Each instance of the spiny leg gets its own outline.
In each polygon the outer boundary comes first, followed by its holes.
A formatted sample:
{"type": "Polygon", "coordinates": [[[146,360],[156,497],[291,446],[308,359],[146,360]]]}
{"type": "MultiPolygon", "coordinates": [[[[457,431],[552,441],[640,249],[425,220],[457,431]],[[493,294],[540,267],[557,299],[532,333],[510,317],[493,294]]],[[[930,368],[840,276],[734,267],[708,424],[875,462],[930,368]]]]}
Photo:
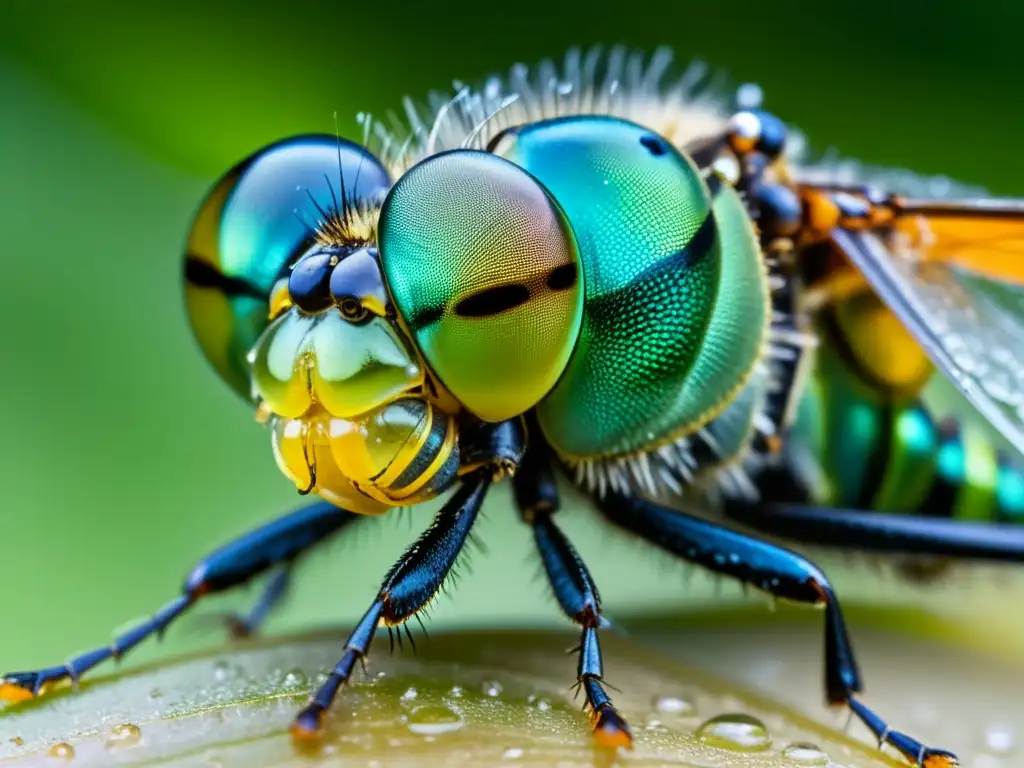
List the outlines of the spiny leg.
{"type": "Polygon", "coordinates": [[[195,566],[187,578],[181,594],[158,611],[148,620],[116,637],[111,645],[82,653],[64,664],[34,671],[9,674],[0,679],[0,700],[15,701],[33,697],[63,679],[70,679],[74,684],[86,672],[108,659],[118,659],[152,634],[161,635],[169,625],[203,596],[225,591],[244,583],[261,573],[277,565],[287,566],[299,555],[361,516],[324,502],[320,502],[291,513],[248,533],[210,554],[195,566]]]}
{"type": "Polygon", "coordinates": [[[890,729],[886,722],[853,696],[861,691],[861,680],[839,603],[825,575],[810,561],[788,550],[705,520],[637,498],[611,494],[596,500],[599,510],[614,523],[679,557],[718,573],[738,579],[778,597],[825,607],[825,688],[829,703],[845,705],[871,730],[881,745],[888,744],[920,768],[947,768],[958,765],[956,757],[949,752],[929,748],[910,736],[890,729]]]}
{"type": "Polygon", "coordinates": [[[364,662],[380,621],[390,626],[399,625],[413,616],[432,599],[447,577],[466,541],[491,481],[492,467],[486,467],[466,476],[461,486],[440,511],[431,526],[403,555],[387,574],[375,599],[347,640],[342,657],[292,725],[292,734],[296,739],[309,740],[318,737],[321,731],[323,715],[330,706],[341,687],[349,681],[357,662],[364,662]]]}
{"type": "Polygon", "coordinates": [[[599,745],[607,748],[632,747],[632,736],[628,724],[615,708],[601,684],[603,677],[603,665],[597,629],[608,624],[602,617],[600,596],[596,585],[585,563],[552,518],[559,507],[559,499],[545,445],[532,445],[514,479],[516,501],[524,521],[531,526],[550,584],[563,611],[570,619],[582,627],[577,674],[577,688],[582,688],[594,727],[594,735],[599,745]]]}

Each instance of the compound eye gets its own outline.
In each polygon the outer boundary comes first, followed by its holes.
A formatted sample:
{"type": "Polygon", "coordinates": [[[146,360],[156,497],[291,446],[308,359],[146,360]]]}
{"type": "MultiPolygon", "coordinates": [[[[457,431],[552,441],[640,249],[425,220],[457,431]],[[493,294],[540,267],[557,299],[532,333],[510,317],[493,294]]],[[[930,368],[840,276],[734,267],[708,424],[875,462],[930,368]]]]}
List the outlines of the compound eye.
{"type": "Polygon", "coordinates": [[[412,168],[396,183],[384,204],[378,226],[381,262],[394,302],[434,374],[467,409],[485,421],[498,421],[519,415],[538,403],[553,387],[566,365],[580,331],[583,298],[579,256],[574,234],[560,206],[540,182],[515,164],[484,151],[458,150],[435,155],[412,168]]]}
{"type": "Polygon", "coordinates": [[[333,303],[330,287],[331,274],[339,260],[336,254],[319,250],[302,257],[294,266],[288,280],[288,289],[292,302],[301,310],[310,314],[322,311],[330,307],[333,303]]]}
{"type": "MultiPolygon", "coordinates": [[[[192,220],[184,261],[187,306],[191,327],[207,359],[236,392],[248,399],[251,387],[248,353],[272,319],[291,306],[288,266],[310,249],[310,229],[326,211],[337,211],[343,181],[348,205],[378,204],[390,186],[389,171],[363,147],[332,135],[295,136],[260,149],[227,171],[210,190],[192,220]]],[[[310,264],[311,274],[303,274],[303,284],[294,288],[307,307],[321,306],[323,297],[310,264]]]]}

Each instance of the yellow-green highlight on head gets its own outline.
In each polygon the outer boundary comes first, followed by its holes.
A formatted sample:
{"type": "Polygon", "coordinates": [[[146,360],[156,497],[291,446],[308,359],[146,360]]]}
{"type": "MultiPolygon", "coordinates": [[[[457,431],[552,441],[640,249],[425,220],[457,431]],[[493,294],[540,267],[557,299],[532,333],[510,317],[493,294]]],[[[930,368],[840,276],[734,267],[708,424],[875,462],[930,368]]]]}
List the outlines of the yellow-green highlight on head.
{"type": "Polygon", "coordinates": [[[575,236],[559,204],[535,178],[511,162],[482,151],[456,150],[433,156],[408,171],[393,187],[385,202],[378,225],[378,244],[388,286],[396,305],[433,372],[467,409],[485,421],[498,421],[521,414],[538,403],[554,387],[573,350],[581,323],[583,294],[581,265],[575,236]]]}

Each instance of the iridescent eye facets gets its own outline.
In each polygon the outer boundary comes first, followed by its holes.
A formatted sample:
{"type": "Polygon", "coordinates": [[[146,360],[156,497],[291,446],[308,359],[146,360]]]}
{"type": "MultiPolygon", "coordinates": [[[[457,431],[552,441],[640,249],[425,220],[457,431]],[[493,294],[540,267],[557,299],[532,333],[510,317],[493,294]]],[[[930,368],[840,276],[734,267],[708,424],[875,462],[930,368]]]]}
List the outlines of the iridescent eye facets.
{"type": "MultiPolygon", "coordinates": [[[[353,205],[379,201],[390,186],[389,172],[364,147],[332,135],[312,135],[293,137],[259,149],[225,173],[212,188],[193,219],[185,256],[186,301],[191,325],[205,355],[219,373],[240,395],[249,396],[249,372],[245,357],[268,322],[268,305],[274,283],[309,244],[311,229],[345,203],[353,205]],[[340,194],[344,183],[345,199],[340,194]]],[[[317,287],[316,274],[301,274],[302,282],[295,285],[296,303],[311,312],[324,307],[325,291],[317,287]]]]}
{"type": "Polygon", "coordinates": [[[513,163],[483,151],[458,150],[432,156],[410,170],[396,182],[383,206],[378,227],[380,258],[393,300],[433,373],[466,409],[485,421],[496,422],[525,413],[551,390],[564,368],[577,338],[583,306],[577,242],[559,205],[538,181],[513,163]]]}

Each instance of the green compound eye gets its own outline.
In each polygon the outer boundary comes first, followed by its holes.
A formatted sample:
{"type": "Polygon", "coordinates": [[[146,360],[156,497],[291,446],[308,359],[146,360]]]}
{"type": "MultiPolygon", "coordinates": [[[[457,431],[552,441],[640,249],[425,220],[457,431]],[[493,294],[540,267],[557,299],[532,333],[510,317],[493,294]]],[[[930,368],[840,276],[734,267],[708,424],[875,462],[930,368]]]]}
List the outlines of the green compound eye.
{"type": "Polygon", "coordinates": [[[433,372],[467,409],[486,421],[500,421],[524,412],[536,404],[552,389],[571,355],[581,325],[583,293],[577,243],[565,215],[548,191],[533,177],[509,161],[481,151],[456,150],[433,156],[408,171],[391,189],[380,215],[378,237],[384,273],[395,303],[433,372]]]}
{"type": "Polygon", "coordinates": [[[587,457],[628,453],[705,425],[731,401],[747,379],[761,349],[767,311],[763,265],[755,236],[741,201],[729,186],[705,184],[693,161],[644,127],[607,116],[579,116],[544,121],[508,130],[492,143],[492,150],[530,172],[560,202],[579,241],[586,289],[584,319],[573,355],[555,389],[538,406],[538,422],[549,442],[564,456],[587,457]]]}

